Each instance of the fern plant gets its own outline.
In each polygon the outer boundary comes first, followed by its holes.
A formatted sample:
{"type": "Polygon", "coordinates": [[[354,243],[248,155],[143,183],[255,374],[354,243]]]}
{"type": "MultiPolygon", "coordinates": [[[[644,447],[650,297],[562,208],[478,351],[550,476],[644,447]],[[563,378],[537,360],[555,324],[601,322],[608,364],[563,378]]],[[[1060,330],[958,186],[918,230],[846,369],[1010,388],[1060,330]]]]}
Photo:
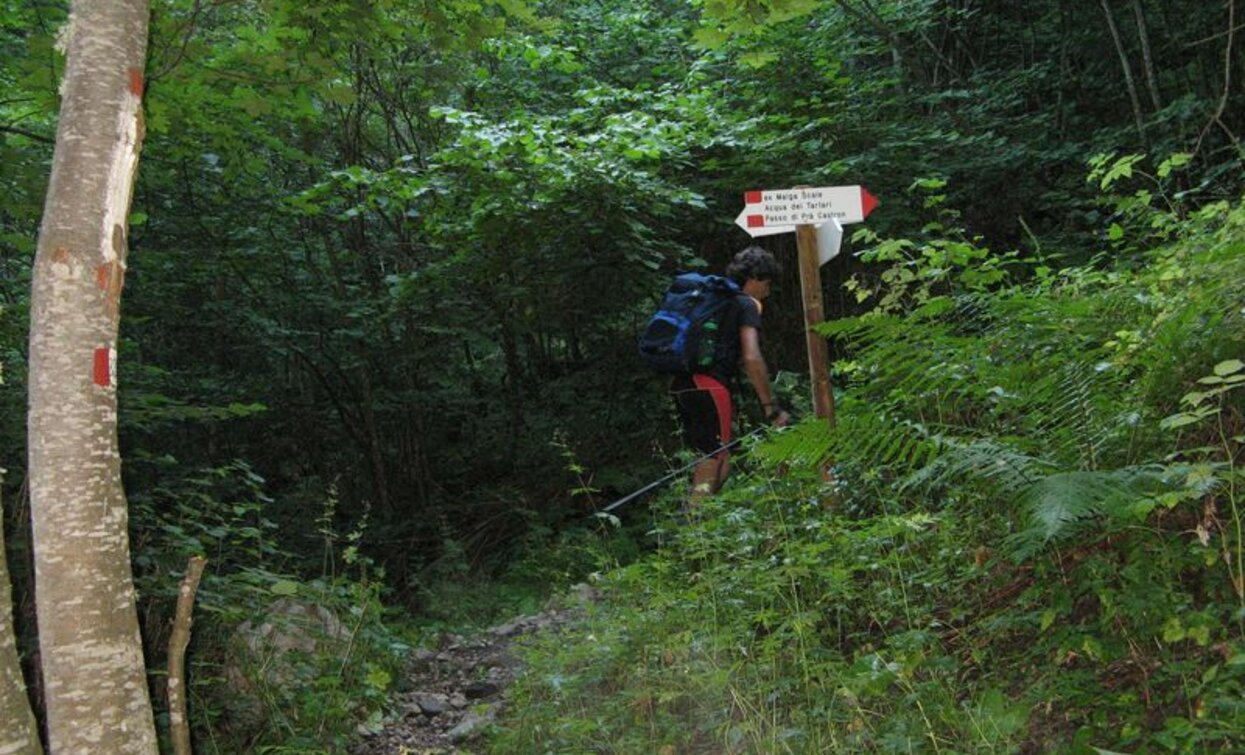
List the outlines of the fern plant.
{"type": "MultiPolygon", "coordinates": [[[[957,276],[947,272],[948,257],[936,259],[944,292],[933,296],[919,262],[905,256],[900,263],[912,276],[891,276],[892,286],[920,287],[918,294],[890,296],[889,301],[916,303],[905,314],[896,307],[823,325],[819,331],[851,356],[835,381],[847,392],[838,404],[838,428],[806,425],[769,444],[763,453],[773,462],[833,463],[856,478],[845,482],[846,500],[876,482],[914,505],[931,505],[948,486],[973,486],[1010,513],[1013,532],[1006,542],[1014,558],[1029,558],[1043,547],[1077,535],[1094,524],[1134,522],[1183,489],[1188,467],[1169,457],[1171,438],[1160,431],[1157,420],[1171,412],[1172,387],[1189,383],[1191,366],[1240,345],[1240,302],[1245,300],[1245,266],[1237,235],[1224,230],[1210,246],[1177,244],[1151,253],[1154,265],[1136,272],[1088,267],[1012,281],[998,290],[984,292],[978,282],[956,287],[957,276]],[[1184,295],[1191,284],[1198,296],[1184,295]]],[[[1219,217],[1226,229],[1239,225],[1243,210],[1219,217]]],[[[963,274],[982,257],[966,254],[963,274]]]]}

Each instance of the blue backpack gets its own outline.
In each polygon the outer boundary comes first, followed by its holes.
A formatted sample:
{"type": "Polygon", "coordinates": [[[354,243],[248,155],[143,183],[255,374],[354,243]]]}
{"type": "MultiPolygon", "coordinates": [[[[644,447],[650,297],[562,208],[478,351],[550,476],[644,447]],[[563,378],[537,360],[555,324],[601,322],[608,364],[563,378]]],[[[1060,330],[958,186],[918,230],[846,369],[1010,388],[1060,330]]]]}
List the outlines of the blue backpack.
{"type": "Polygon", "coordinates": [[[677,276],[664,295],[660,307],[650,319],[639,338],[639,351],[642,359],[657,371],[672,374],[688,374],[706,371],[713,365],[718,343],[718,330],[729,307],[742,289],[735,281],[721,276],[695,273],[685,273],[677,276]]]}

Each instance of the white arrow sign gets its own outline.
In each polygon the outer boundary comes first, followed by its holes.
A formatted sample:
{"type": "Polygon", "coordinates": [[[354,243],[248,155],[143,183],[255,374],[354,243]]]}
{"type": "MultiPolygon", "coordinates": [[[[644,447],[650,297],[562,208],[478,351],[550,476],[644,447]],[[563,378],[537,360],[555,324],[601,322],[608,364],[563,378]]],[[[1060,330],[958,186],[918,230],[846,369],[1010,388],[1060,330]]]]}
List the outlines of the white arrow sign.
{"type": "Polygon", "coordinates": [[[805,224],[816,225],[835,218],[842,224],[862,222],[879,203],[863,186],[849,186],[759,191],[745,192],[745,206],[735,222],[753,237],[793,231],[795,225],[805,224]]]}
{"type": "Polygon", "coordinates": [[[819,265],[824,265],[839,253],[843,236],[843,229],[838,219],[832,219],[817,227],[818,253],[819,265]]]}

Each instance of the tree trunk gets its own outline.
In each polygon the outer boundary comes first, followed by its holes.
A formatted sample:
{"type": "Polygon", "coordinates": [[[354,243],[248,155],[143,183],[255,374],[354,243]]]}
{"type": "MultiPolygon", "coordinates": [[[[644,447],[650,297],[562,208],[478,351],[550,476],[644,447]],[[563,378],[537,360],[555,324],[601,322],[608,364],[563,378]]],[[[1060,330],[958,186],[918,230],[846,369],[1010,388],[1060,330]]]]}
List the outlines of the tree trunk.
{"type": "Polygon", "coordinates": [[[385,523],[393,522],[395,518],[389,488],[387,465],[384,456],[385,445],[382,440],[379,424],[375,408],[375,397],[370,369],[365,356],[358,371],[360,380],[361,398],[361,409],[367,440],[366,446],[374,480],[373,489],[382,519],[385,523]]]}
{"type": "Polygon", "coordinates": [[[1069,44],[1071,24],[1070,20],[1071,14],[1065,2],[1060,2],[1060,23],[1061,37],[1059,61],[1059,82],[1057,98],[1056,115],[1060,140],[1066,139],[1069,117],[1065,102],[1070,82],[1074,81],[1070,65],[1069,44]]]}
{"type": "Polygon", "coordinates": [[[69,22],[66,72],[55,152],[34,267],[31,306],[28,432],[36,596],[49,745],[51,752],[157,753],[157,743],[143,660],[130,567],[126,503],[121,483],[117,438],[116,349],[120,296],[126,261],[127,220],[143,133],[141,103],[148,18],[148,0],[73,0],[69,22]]]}
{"type": "Polygon", "coordinates": [[[28,699],[20,665],[12,617],[12,605],[11,588],[4,548],[3,507],[0,505],[0,753],[11,753],[15,755],[37,755],[42,752],[36,722],[28,699]]]}
{"type": "Polygon", "coordinates": [[[1121,63],[1126,86],[1131,102],[1137,131],[1143,142],[1145,141],[1145,135],[1143,115],[1136,85],[1126,51],[1108,0],[1099,0],[1106,19],[1108,27],[1121,63]]]}
{"type": "MultiPolygon", "coordinates": [[[[902,92],[906,89],[903,53],[899,37],[882,19],[871,15],[853,6],[846,0],[836,0],[837,5],[847,15],[873,28],[889,42],[896,84],[902,92]]],[[[866,9],[872,10],[867,4],[866,9]]]]}
{"type": "Polygon", "coordinates": [[[1159,91],[1148,30],[1148,25],[1146,21],[1144,11],[1140,0],[1131,0],[1134,13],[1138,36],[1143,56],[1144,73],[1151,102],[1155,112],[1160,111],[1163,107],[1161,95],[1159,91]]]}

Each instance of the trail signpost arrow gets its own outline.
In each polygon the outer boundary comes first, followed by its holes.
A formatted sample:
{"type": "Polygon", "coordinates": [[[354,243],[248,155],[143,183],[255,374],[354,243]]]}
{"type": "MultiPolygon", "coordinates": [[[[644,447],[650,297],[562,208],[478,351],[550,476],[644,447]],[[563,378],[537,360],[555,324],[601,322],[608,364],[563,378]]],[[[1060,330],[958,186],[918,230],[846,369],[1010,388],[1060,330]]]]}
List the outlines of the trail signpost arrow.
{"type": "Polygon", "coordinates": [[[843,227],[837,219],[832,219],[817,227],[817,241],[818,263],[819,267],[824,265],[840,253],[843,234],[843,227]]]}
{"type": "Polygon", "coordinates": [[[734,222],[753,237],[791,232],[796,235],[806,328],[806,337],[815,416],[825,418],[832,427],[835,423],[833,399],[829,374],[829,359],[826,341],[814,330],[824,319],[820,275],[820,267],[839,253],[843,232],[842,225],[863,222],[878,204],[877,200],[863,185],[830,187],[797,187],[790,189],[744,192],[745,207],[734,222]]]}
{"type": "Polygon", "coordinates": [[[745,206],[734,222],[753,237],[793,231],[798,224],[818,225],[833,219],[844,225],[862,222],[878,204],[878,200],[862,186],[839,186],[744,192],[745,206]]]}

